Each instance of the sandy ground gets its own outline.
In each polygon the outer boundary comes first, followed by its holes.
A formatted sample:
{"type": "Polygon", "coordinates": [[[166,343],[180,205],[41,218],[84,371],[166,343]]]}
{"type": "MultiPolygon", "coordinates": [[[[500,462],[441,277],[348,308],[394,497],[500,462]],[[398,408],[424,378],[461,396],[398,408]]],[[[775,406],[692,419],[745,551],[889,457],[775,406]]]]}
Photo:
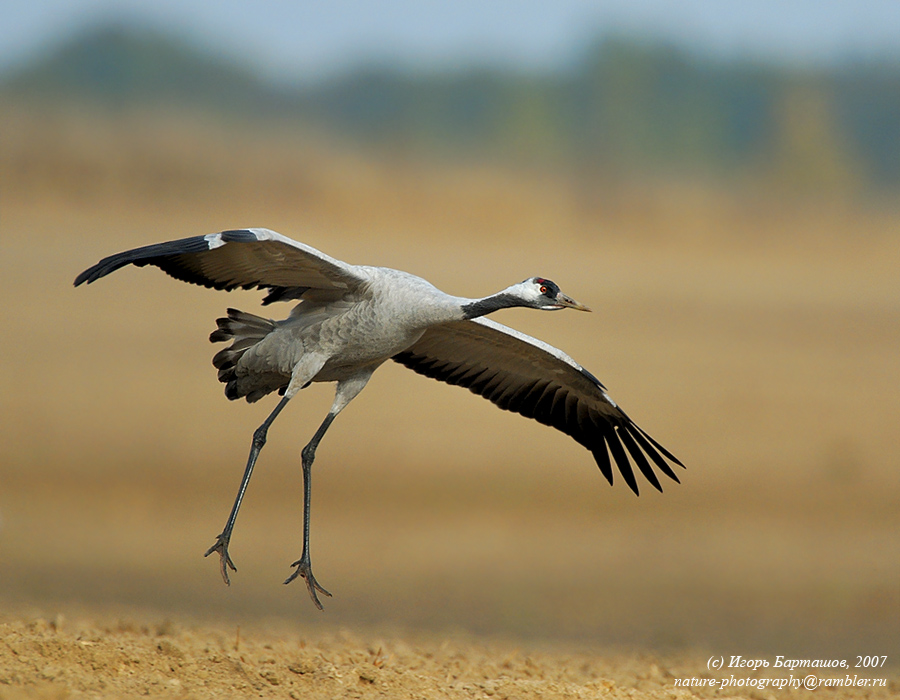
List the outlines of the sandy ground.
{"type": "MultiPolygon", "coordinates": [[[[900,657],[900,502],[896,391],[900,375],[899,215],[890,201],[791,203],[761,191],[751,196],[681,183],[599,189],[593,210],[576,209],[565,174],[500,171],[466,164],[442,167],[353,155],[308,136],[235,132],[190,122],[10,112],[2,114],[9,136],[0,143],[0,292],[4,326],[0,379],[0,697],[263,696],[528,697],[681,697],[685,693],[769,699],[808,691],[679,689],[675,679],[705,676],[709,657],[846,658],[885,654],[890,679],[900,657]],[[555,343],[598,375],[634,419],[686,462],[681,484],[635,498],[620,483],[609,489],[586,452],[571,440],[459,390],[386,365],[331,430],[319,451],[314,479],[313,554],[317,578],[336,595],[319,614],[301,587],[280,585],[299,553],[299,451],[330,405],[330,387],[313,386],[292,403],[272,428],[238,523],[231,551],[239,569],[228,589],[204,553],[228,514],[253,431],[272,406],[227,403],[210,364],[208,333],[227,305],[257,311],[259,293],[224,294],[176,283],[153,269],[123,271],[87,288],[71,289],[75,274],[105,255],[136,245],[244,225],[266,225],[352,262],[390,265],[419,273],[450,293],[482,296],[535,273],[550,277],[595,314],[509,312],[498,320],[555,343]]],[[[815,697],[890,697],[893,687],[818,689],[815,697]]]]}
{"type": "Polygon", "coordinates": [[[707,660],[696,654],[657,654],[517,643],[462,636],[438,637],[410,633],[400,636],[358,634],[343,630],[331,635],[306,635],[287,631],[283,622],[265,626],[222,625],[138,616],[120,617],[104,622],[97,616],[70,621],[60,614],[52,620],[19,617],[0,622],[0,698],[99,698],[156,697],[189,698],[253,697],[272,698],[518,698],[527,699],[596,698],[649,700],[697,697],[736,698],[806,697],[887,699],[900,693],[900,679],[894,669],[808,672],[738,670],[721,673],[707,671],[707,660]],[[816,690],[772,688],[766,681],[779,683],[812,676],[822,685],[816,690]],[[696,684],[687,689],[680,686],[687,681],[696,684]]]}

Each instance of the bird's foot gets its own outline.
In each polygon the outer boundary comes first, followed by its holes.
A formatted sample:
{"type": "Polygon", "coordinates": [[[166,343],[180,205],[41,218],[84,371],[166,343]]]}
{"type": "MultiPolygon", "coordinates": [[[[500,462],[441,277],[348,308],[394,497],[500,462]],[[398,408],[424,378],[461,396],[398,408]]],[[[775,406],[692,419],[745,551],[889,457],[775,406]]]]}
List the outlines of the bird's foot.
{"type": "Polygon", "coordinates": [[[216,543],[205,552],[204,556],[207,557],[214,552],[218,553],[220,557],[221,574],[226,585],[230,585],[230,581],[228,573],[228,567],[233,571],[237,570],[228,552],[228,546],[230,539],[224,532],[217,536],[216,543]]]}
{"type": "Polygon", "coordinates": [[[304,554],[300,560],[294,562],[291,566],[296,567],[295,571],[284,581],[286,585],[299,576],[305,580],[309,594],[314,604],[320,611],[324,609],[318,598],[316,591],[320,592],[329,598],[333,595],[325,589],[317,582],[312,573],[310,561],[308,555],[304,554]]]}

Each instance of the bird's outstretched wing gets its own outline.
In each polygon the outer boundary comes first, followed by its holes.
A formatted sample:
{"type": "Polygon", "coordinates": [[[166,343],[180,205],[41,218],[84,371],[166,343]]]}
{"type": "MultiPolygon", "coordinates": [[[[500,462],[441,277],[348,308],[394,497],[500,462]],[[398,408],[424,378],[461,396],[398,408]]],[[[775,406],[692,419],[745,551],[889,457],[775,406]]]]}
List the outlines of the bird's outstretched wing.
{"type": "Polygon", "coordinates": [[[663,491],[650,461],[669,478],[679,481],[669,462],[683,467],[680,461],[639,427],[613,402],[600,382],[565,353],[543,342],[485,318],[448,322],[431,327],[412,347],[391,358],[419,373],[452,384],[463,386],[488,399],[502,409],[512,411],[554,427],[572,437],[591,452],[605,477],[612,485],[613,479],[611,456],[626,483],[637,494],[639,490],[632,466],[632,461],[652,486],[663,491]]]}
{"type": "Polygon", "coordinates": [[[146,246],[110,256],[80,274],[75,281],[75,286],[92,282],[128,264],[140,266],[155,265],[177,279],[221,290],[264,288],[270,290],[263,303],[298,298],[310,289],[341,293],[357,291],[367,280],[355,267],[332,258],[313,248],[264,228],[227,231],[146,246]]]}

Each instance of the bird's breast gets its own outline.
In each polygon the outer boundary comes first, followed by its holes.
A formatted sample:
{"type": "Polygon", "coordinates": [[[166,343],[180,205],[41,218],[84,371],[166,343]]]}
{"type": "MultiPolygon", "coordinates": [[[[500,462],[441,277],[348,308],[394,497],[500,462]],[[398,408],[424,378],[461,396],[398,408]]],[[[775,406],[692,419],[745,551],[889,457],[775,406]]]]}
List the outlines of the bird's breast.
{"type": "Polygon", "coordinates": [[[314,346],[329,357],[318,377],[317,381],[331,381],[339,378],[349,370],[383,362],[414,344],[422,335],[426,329],[396,314],[388,315],[379,304],[367,303],[357,305],[343,314],[326,320],[314,331],[316,336],[314,346]]]}
{"type": "Polygon", "coordinates": [[[321,304],[301,302],[285,325],[304,352],[315,352],[329,358],[314,381],[338,380],[363,367],[374,367],[408,348],[420,339],[429,326],[460,317],[461,311],[458,304],[424,280],[402,272],[381,268],[371,268],[371,284],[364,299],[357,296],[335,303],[321,304]]]}

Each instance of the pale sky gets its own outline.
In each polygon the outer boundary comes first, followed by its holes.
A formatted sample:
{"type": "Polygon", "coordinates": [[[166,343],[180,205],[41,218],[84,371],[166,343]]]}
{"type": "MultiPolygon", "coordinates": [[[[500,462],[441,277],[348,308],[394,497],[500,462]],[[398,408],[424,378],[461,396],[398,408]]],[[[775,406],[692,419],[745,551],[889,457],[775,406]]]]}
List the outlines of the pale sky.
{"type": "Polygon", "coordinates": [[[184,34],[215,50],[247,61],[273,77],[290,80],[315,79],[335,73],[366,60],[399,61],[413,66],[450,68],[482,64],[544,69],[563,67],[593,35],[612,31],[673,40],[702,52],[728,56],[752,55],[792,61],[820,62],[848,56],[887,56],[900,60],[900,0],[427,0],[256,0],[3,0],[0,6],[0,72],[83,28],[119,17],[184,34]]]}

